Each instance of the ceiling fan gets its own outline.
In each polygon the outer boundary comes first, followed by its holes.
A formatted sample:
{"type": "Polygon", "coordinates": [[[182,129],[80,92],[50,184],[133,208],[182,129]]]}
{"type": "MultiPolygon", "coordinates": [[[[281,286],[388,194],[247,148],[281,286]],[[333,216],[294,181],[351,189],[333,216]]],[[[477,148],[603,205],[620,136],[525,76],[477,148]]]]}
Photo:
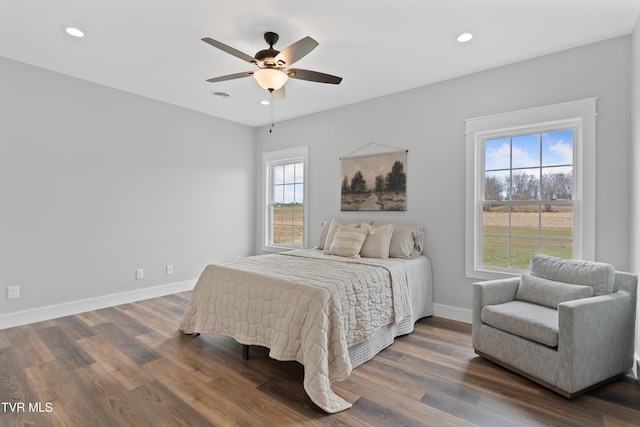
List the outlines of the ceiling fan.
{"type": "Polygon", "coordinates": [[[255,71],[242,72],[208,79],[208,82],[217,82],[247,77],[253,75],[260,86],[273,94],[274,91],[282,92],[284,85],[289,78],[332,84],[339,84],[343,78],[323,73],[302,69],[288,68],[316,48],[319,43],[312,38],[307,36],[294,43],[282,51],[272,48],[279,38],[278,34],[271,32],[265,32],[264,38],[269,47],[256,53],[253,57],[216,40],[206,37],[201,40],[219,49],[245,61],[256,65],[259,69],[255,71]]]}

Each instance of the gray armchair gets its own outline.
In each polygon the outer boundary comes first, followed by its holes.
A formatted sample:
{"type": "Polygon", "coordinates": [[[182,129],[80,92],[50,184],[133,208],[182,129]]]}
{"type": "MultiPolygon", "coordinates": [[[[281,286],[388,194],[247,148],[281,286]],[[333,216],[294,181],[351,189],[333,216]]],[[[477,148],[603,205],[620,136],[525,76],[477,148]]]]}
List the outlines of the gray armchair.
{"type": "Polygon", "coordinates": [[[473,283],[473,298],[472,344],[477,354],[538,383],[568,398],[575,396],[615,378],[629,370],[633,365],[636,307],[637,275],[617,271],[609,264],[562,259],[541,255],[532,257],[530,273],[520,277],[473,283]]]}

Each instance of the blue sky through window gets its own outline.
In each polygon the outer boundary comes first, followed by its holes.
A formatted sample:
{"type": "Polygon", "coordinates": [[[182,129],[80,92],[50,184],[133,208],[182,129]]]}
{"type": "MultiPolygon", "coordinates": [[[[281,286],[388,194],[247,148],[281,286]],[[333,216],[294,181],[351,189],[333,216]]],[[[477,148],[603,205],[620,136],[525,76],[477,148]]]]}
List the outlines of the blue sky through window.
{"type": "Polygon", "coordinates": [[[511,160],[513,160],[512,168],[533,168],[541,166],[573,165],[573,130],[569,129],[538,134],[518,136],[511,138],[498,138],[485,141],[485,171],[505,170],[510,168],[511,160]]]}

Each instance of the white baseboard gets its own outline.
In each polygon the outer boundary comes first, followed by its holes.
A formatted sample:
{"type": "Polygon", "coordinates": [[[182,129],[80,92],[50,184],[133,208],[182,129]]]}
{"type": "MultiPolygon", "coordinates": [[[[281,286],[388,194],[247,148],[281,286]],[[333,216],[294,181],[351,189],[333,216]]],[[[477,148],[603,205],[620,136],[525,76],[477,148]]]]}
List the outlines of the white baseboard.
{"type": "Polygon", "coordinates": [[[441,317],[446,319],[458,321],[471,324],[472,322],[472,311],[467,309],[439,304],[434,304],[434,316],[441,317]]]}
{"type": "Polygon", "coordinates": [[[181,282],[147,288],[99,297],[75,301],[17,312],[0,315],[0,330],[7,328],[61,317],[123,304],[185,291],[192,290],[198,280],[191,280],[189,281],[181,282]]]}

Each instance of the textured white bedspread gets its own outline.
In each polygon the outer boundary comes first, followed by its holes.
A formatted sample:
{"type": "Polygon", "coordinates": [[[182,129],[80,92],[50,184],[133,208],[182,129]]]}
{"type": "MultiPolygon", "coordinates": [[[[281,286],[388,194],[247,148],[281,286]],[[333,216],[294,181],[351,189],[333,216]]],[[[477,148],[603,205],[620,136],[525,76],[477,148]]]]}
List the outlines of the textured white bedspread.
{"type": "Polygon", "coordinates": [[[258,256],[217,263],[206,267],[193,290],[190,301],[181,320],[180,329],[187,334],[196,332],[221,334],[233,337],[240,343],[264,346],[270,348],[270,357],[279,360],[296,360],[304,365],[304,388],[314,403],[331,414],[352,406],[332,391],[331,382],[345,380],[350,374],[352,368],[347,347],[365,341],[382,326],[402,319],[410,314],[411,308],[404,266],[393,259],[355,259],[324,255],[319,250],[300,250],[283,253],[258,256]]]}

